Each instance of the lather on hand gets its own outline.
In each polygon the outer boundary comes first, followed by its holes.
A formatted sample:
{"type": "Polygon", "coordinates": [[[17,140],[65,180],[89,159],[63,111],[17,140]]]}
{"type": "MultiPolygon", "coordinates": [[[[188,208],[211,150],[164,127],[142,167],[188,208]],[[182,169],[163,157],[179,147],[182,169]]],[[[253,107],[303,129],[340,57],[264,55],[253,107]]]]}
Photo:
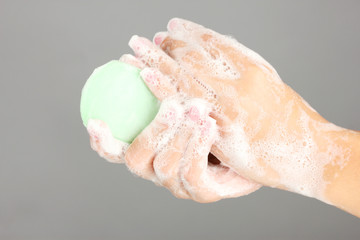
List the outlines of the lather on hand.
{"type": "MultiPolygon", "coordinates": [[[[313,109],[294,91],[290,87],[283,83],[273,67],[257,54],[243,46],[234,39],[220,34],[189,21],[175,18],[169,21],[168,31],[155,34],[154,44],[145,38],[133,36],[129,44],[134,51],[137,58],[127,55],[121,59],[142,68],[142,76],[149,88],[162,102],[160,111],[155,119],[135,140],[124,153],[126,163],[130,170],[139,175],[169,188],[176,196],[206,202],[247,194],[259,188],[260,184],[287,190],[315,198],[338,207],[360,217],[360,190],[360,132],[344,129],[328,122],[313,109]],[[222,162],[218,165],[208,164],[207,157],[209,150],[222,162]]],[[[97,140],[96,150],[103,155],[108,153],[102,150],[101,140],[97,140]]]]}

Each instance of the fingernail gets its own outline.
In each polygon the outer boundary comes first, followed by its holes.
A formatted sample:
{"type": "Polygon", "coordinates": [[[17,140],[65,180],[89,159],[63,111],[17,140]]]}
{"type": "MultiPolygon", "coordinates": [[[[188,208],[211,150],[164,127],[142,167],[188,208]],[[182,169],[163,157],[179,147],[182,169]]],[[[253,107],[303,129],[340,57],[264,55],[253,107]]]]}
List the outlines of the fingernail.
{"type": "Polygon", "coordinates": [[[151,44],[151,42],[144,38],[142,38],[136,35],[133,35],[129,41],[129,45],[130,47],[134,52],[136,56],[141,56],[145,54],[151,44]]]}
{"type": "Polygon", "coordinates": [[[208,104],[205,100],[196,98],[190,100],[189,105],[187,113],[191,120],[196,121],[198,121],[198,119],[204,119],[209,113],[209,109],[210,111],[208,104]]]}
{"type": "Polygon", "coordinates": [[[151,68],[144,68],[140,73],[140,75],[145,82],[152,85],[156,85],[157,83],[158,78],[156,70],[155,70],[151,68]]]}
{"type": "Polygon", "coordinates": [[[165,32],[160,32],[156,33],[153,39],[154,45],[155,43],[158,47],[160,45],[167,36],[168,34],[165,32]]]}
{"type": "Polygon", "coordinates": [[[199,120],[200,116],[200,113],[198,108],[194,106],[192,107],[191,107],[188,113],[188,117],[189,116],[191,120],[195,121],[199,120]]]}
{"type": "Polygon", "coordinates": [[[171,19],[168,23],[167,29],[169,30],[173,30],[177,27],[178,23],[178,19],[176,18],[172,18],[174,19],[171,19]]]}

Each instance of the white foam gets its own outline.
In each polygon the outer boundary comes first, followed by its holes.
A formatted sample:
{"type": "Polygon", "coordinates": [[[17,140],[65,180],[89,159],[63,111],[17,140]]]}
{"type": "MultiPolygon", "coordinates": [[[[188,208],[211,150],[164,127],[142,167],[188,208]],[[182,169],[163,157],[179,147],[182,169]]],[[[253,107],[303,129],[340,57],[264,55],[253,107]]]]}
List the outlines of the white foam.
{"type": "MultiPolygon", "coordinates": [[[[226,45],[234,49],[234,51],[238,51],[241,55],[245,56],[251,62],[257,66],[270,76],[272,76],[268,79],[274,83],[281,83],[282,81],[274,68],[262,57],[254,51],[246,47],[231,36],[222,35],[210,29],[204,28],[203,26],[179,19],[180,22],[186,30],[171,31],[170,36],[175,39],[182,40],[188,43],[185,48],[178,48],[172,51],[175,56],[185,56],[185,54],[193,51],[202,54],[206,58],[202,61],[196,58],[196,63],[207,66],[207,70],[212,72],[213,76],[217,76],[223,79],[236,80],[240,78],[241,74],[241,70],[244,70],[244,66],[240,62],[236,62],[236,68],[233,62],[224,55],[217,49],[216,45],[226,45]],[[203,42],[203,35],[208,35],[212,37],[211,40],[207,41],[205,45],[201,46],[195,44],[191,45],[191,43],[199,43],[203,42]],[[182,50],[184,53],[180,53],[182,50]]],[[[181,58],[177,58],[178,61],[181,61],[181,58]]]]}
{"type": "Polygon", "coordinates": [[[91,144],[92,148],[97,151],[99,155],[110,162],[117,163],[124,163],[124,154],[129,145],[126,143],[114,138],[112,134],[110,129],[105,122],[97,119],[88,119],[87,130],[90,136],[91,144]]]}
{"type": "MultiPolygon", "coordinates": [[[[215,144],[226,156],[229,160],[228,165],[236,169],[243,169],[246,175],[246,169],[256,172],[257,177],[265,176],[267,168],[275,169],[279,176],[279,183],[289,189],[308,196],[321,195],[326,185],[322,178],[324,166],[336,158],[333,153],[341,151],[337,147],[329,147],[327,152],[320,153],[309,126],[316,123],[303,112],[299,121],[300,133],[289,133],[288,124],[295,103],[291,102],[286,106],[286,114],[285,119],[279,119],[279,122],[272,125],[267,136],[257,142],[250,144],[250,138],[261,130],[261,125],[256,123],[250,133],[245,124],[248,120],[245,113],[239,113],[233,124],[221,129],[223,135],[215,144]],[[262,158],[266,164],[261,167],[257,161],[262,158]]],[[[188,43],[185,47],[175,49],[171,52],[179,62],[192,70],[193,66],[198,66],[192,73],[199,77],[195,79],[206,89],[211,89],[208,85],[202,82],[201,76],[214,76],[226,81],[233,81],[241,77],[241,72],[246,70],[243,64],[230,62],[215,46],[226,45],[238,52],[252,63],[259,67],[267,75],[267,79],[273,83],[274,88],[270,88],[274,96],[280,95],[284,90],[281,80],[274,68],[258,54],[243,45],[230,36],[224,36],[198,25],[179,20],[186,30],[178,29],[170,32],[170,36],[175,39],[182,40],[188,43]],[[202,39],[206,34],[213,37],[201,46],[202,39]]],[[[216,89],[223,89],[232,94],[229,98],[237,99],[235,90],[223,87],[219,83],[216,89]]],[[[259,119],[251,119],[259,122],[267,115],[259,105],[260,114],[259,119]]],[[[316,112],[307,102],[301,99],[306,107],[316,112]]],[[[275,98],[276,102],[280,105],[280,98],[275,98]]],[[[223,108],[217,110],[222,115],[223,108]]],[[[325,124],[324,128],[333,128],[325,124]]],[[[244,98],[243,95],[237,98],[244,98]]],[[[328,145],[333,146],[333,142],[328,145]]]]}
{"type": "MultiPolygon", "coordinates": [[[[168,163],[166,158],[161,159],[161,152],[176,151],[176,149],[170,147],[169,142],[186,129],[191,129],[192,141],[196,142],[200,139],[202,143],[208,143],[208,145],[204,144],[197,144],[191,153],[205,158],[198,163],[204,165],[200,167],[205,170],[198,180],[202,182],[201,189],[197,188],[188,183],[183,179],[179,178],[171,188],[175,195],[185,197],[185,192],[180,188],[183,183],[192,194],[196,194],[206,189],[210,193],[217,198],[242,196],[255,190],[261,186],[248,181],[223,165],[212,165],[208,166],[207,157],[212,142],[216,141],[219,137],[215,120],[207,116],[212,109],[211,104],[202,99],[190,99],[179,95],[164,100],[156,119],[159,123],[168,125],[170,127],[160,134],[154,135],[152,134],[159,131],[150,128],[142,134],[148,134],[148,142],[145,143],[153,146],[159,158],[154,161],[158,164],[154,165],[155,171],[160,181],[153,179],[154,183],[161,184],[161,180],[168,179],[174,176],[174,172],[158,171],[168,163]],[[185,114],[189,112],[192,107],[196,107],[199,111],[200,118],[196,121],[192,120],[185,114]],[[209,132],[202,133],[206,126],[206,122],[210,122],[209,132]]],[[[90,119],[87,128],[92,140],[92,147],[102,157],[111,162],[124,162],[124,154],[129,145],[112,137],[109,127],[102,120],[90,119]]],[[[186,172],[185,159],[181,158],[177,171],[180,171],[181,167],[186,172]]],[[[139,169],[145,169],[147,166],[138,166],[139,169]]]]}
{"type": "Polygon", "coordinates": [[[245,195],[259,188],[261,185],[248,181],[240,176],[229,168],[221,164],[219,165],[208,165],[207,156],[212,143],[216,141],[219,137],[215,120],[207,116],[207,119],[210,123],[209,132],[205,135],[201,135],[200,131],[195,130],[194,137],[195,140],[201,138],[201,142],[207,144],[201,145],[198,144],[194,145],[194,142],[190,142],[190,155],[195,153],[195,156],[201,156],[204,158],[197,162],[198,166],[197,167],[204,170],[197,177],[195,187],[192,183],[188,182],[184,174],[189,171],[190,166],[196,163],[192,162],[184,162],[183,169],[182,181],[191,195],[198,197],[202,201],[212,201],[227,197],[236,197],[245,195]]]}
{"type": "MultiPolygon", "coordinates": [[[[225,128],[219,129],[223,135],[212,136],[217,131],[212,132],[208,135],[202,136],[198,124],[190,122],[184,115],[190,107],[195,105],[205,112],[211,109],[225,119],[221,106],[209,104],[199,100],[190,100],[180,94],[163,101],[160,111],[165,116],[157,119],[170,127],[167,130],[155,136],[152,131],[145,131],[145,134],[149,134],[149,142],[143,144],[152,144],[158,153],[171,150],[168,144],[174,137],[186,128],[191,128],[194,136],[206,142],[214,138],[216,147],[222,152],[229,161],[219,166],[206,166],[206,161],[201,162],[204,173],[199,179],[208,190],[219,196],[230,196],[252,191],[260,185],[235,177],[227,185],[223,185],[217,176],[222,172],[227,176],[235,176],[235,170],[224,173],[223,165],[240,172],[246,176],[255,175],[259,178],[267,175],[270,168],[278,174],[275,187],[284,186],[288,189],[302,194],[324,200],[323,192],[327,184],[323,179],[324,167],[328,164],[339,165],[342,169],[346,164],[352,152],[340,148],[337,143],[330,139],[325,150],[319,148],[316,142],[316,128],[320,131],[340,131],[339,127],[329,124],[316,122],[300,109],[300,118],[297,123],[297,130],[292,132],[288,125],[293,113],[295,103],[289,102],[285,107],[286,111],[285,118],[271,124],[266,136],[256,142],[250,143],[250,139],[263,129],[261,123],[266,116],[266,112],[259,106],[259,119],[250,119],[257,123],[250,132],[247,126],[248,117],[246,112],[239,112],[237,118],[225,128]],[[170,122],[170,116],[166,110],[171,108],[176,109],[176,121],[170,122]],[[258,159],[262,159],[265,164],[259,164],[258,159]]],[[[216,43],[227,44],[240,53],[265,72],[268,80],[274,83],[281,83],[281,80],[274,68],[258,54],[239,43],[230,36],[219,36],[210,30],[204,30],[190,34],[193,39],[188,39],[189,35],[177,30],[171,35],[176,39],[184,39],[188,42],[197,42],[205,32],[218,38],[206,48],[196,45],[190,45],[172,51],[184,65],[188,59],[181,59],[190,52],[197,52],[200,58],[189,64],[199,64],[209,71],[203,74],[218,77],[226,81],[235,81],[241,77],[241,73],[245,67],[240,63],[234,63],[221,54],[216,47],[216,43]]],[[[212,88],[201,79],[201,73],[196,77],[188,77],[192,74],[182,69],[179,73],[179,81],[183,81],[185,88],[191,87],[189,81],[193,81],[200,85],[208,101],[213,103],[217,96],[212,88]]],[[[156,68],[161,66],[164,56],[154,49],[144,47],[140,49],[141,59],[156,68]]],[[[224,89],[223,94],[228,103],[237,106],[240,97],[244,100],[245,96],[237,97],[237,91],[234,87],[221,86],[221,83],[214,83],[219,85],[217,89],[224,89]]],[[[198,155],[205,154],[208,146],[199,146],[195,148],[193,153],[198,155]]],[[[194,189],[185,179],[178,179],[195,194],[198,189],[194,189]]],[[[284,91],[283,84],[276,85],[273,95],[276,96],[276,91],[284,91]]],[[[112,144],[110,140],[106,148],[119,153],[119,147],[111,149],[112,144]]],[[[167,178],[171,176],[161,171],[159,178],[167,178]]],[[[166,163],[164,158],[157,167],[162,167],[166,163]]],[[[179,168],[186,169],[186,165],[179,164],[179,168]]],[[[303,101],[304,105],[315,111],[307,103],[303,101]]],[[[275,100],[280,104],[280,98],[275,100]]]]}

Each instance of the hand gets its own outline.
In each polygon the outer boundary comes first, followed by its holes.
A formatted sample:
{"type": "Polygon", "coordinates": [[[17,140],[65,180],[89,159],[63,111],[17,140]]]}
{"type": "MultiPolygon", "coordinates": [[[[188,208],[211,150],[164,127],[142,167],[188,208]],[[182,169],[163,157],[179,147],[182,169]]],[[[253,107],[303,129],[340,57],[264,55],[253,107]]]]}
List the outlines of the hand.
{"type": "MultiPolygon", "coordinates": [[[[192,99],[174,94],[177,90],[171,85],[166,85],[165,77],[160,72],[145,68],[141,73],[148,85],[160,80],[164,84],[162,90],[154,93],[162,102],[159,112],[152,122],[134,141],[130,146],[112,137],[110,130],[103,121],[91,119],[88,123],[88,130],[92,148],[108,161],[121,163],[125,161],[130,171],[135,174],[167,188],[178,198],[190,198],[199,202],[212,202],[224,198],[241,196],[257,190],[260,186],[243,178],[227,167],[220,164],[213,164],[208,161],[209,150],[218,136],[216,121],[209,116],[210,107],[208,103],[200,99],[192,99]]],[[[141,68],[145,67],[137,59],[125,54],[120,60],[141,68]]]]}
{"type": "Polygon", "coordinates": [[[222,165],[228,166],[239,174],[264,185],[285,189],[309,196],[321,198],[325,187],[325,181],[322,176],[325,166],[335,158],[321,145],[326,141],[322,132],[331,131],[341,131],[341,129],[326,121],[295,92],[282,81],[272,66],[261,57],[232,38],[215,32],[192,22],[180,19],[171,19],[168,25],[168,31],[156,34],[154,38],[154,44],[145,38],[133,36],[129,43],[138,58],[147,66],[160,72],[166,76],[165,80],[148,84],[152,91],[159,94],[165,89],[164,85],[176,85],[176,94],[180,93],[189,97],[204,99],[213,105],[209,116],[215,119],[219,127],[219,136],[210,151],[221,161],[222,165]]]}

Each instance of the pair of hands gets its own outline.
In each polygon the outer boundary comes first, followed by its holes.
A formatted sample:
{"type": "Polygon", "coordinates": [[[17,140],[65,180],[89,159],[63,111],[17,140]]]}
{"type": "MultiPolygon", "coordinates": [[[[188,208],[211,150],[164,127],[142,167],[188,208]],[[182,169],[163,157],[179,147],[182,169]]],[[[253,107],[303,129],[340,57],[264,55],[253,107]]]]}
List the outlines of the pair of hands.
{"type": "Polygon", "coordinates": [[[313,190],[307,182],[306,177],[295,174],[291,178],[292,164],[297,164],[286,154],[294,154],[296,143],[312,145],[306,141],[306,131],[299,130],[293,120],[301,115],[305,118],[317,118],[316,112],[298,95],[282,82],[275,70],[260,56],[230,37],[222,35],[192,22],[176,18],[169,21],[166,32],[157,33],[152,42],[145,38],[133,36],[129,43],[136,56],[126,54],[119,59],[142,69],[141,76],[154,95],[162,102],[160,110],[155,119],[129,146],[113,138],[106,124],[98,120],[89,120],[88,128],[92,148],[105,158],[113,162],[124,162],[133,173],[167,188],[178,198],[190,198],[199,202],[212,202],[223,198],[236,197],[248,194],[265,185],[301,192],[309,195],[313,190]],[[209,151],[221,162],[208,161],[209,151]],[[289,149],[279,147],[282,144],[289,149]]]}

